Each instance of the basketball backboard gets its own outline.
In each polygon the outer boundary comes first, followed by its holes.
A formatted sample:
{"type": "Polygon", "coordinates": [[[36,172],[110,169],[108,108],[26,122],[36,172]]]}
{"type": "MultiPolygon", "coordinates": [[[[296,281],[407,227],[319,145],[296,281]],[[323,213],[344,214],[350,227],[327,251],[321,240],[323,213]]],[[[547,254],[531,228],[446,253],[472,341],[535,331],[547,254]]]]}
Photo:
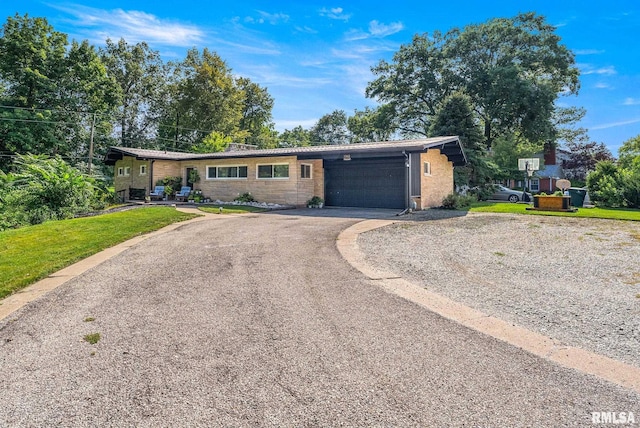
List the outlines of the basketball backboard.
{"type": "Polygon", "coordinates": [[[540,159],[538,158],[521,158],[519,159],[518,160],[518,169],[522,171],[534,171],[539,170],[540,163],[540,159]]]}

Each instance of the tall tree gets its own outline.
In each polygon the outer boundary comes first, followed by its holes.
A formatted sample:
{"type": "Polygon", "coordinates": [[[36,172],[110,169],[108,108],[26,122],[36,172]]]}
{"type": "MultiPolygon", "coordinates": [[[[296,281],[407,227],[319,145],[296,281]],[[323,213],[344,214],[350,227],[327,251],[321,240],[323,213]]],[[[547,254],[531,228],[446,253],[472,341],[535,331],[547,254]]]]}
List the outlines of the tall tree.
{"type": "Polygon", "coordinates": [[[237,85],[244,93],[244,104],[240,121],[239,128],[249,133],[246,142],[252,144],[265,148],[272,144],[269,140],[270,131],[273,127],[272,116],[272,112],[274,101],[273,97],[268,93],[267,89],[260,86],[247,78],[241,77],[237,79],[237,85]]]}
{"type": "Polygon", "coordinates": [[[175,77],[172,90],[174,99],[167,110],[170,113],[163,118],[164,127],[160,130],[165,138],[171,138],[173,133],[177,144],[176,149],[190,150],[192,146],[198,146],[206,136],[215,131],[224,137],[231,137],[234,142],[244,142],[251,132],[241,129],[240,125],[245,107],[245,92],[240,88],[226,63],[215,53],[205,48],[202,53],[194,48],[189,51],[184,61],[175,65],[175,77]],[[176,127],[171,130],[172,124],[176,127]]]}
{"type": "Polygon", "coordinates": [[[388,105],[387,111],[394,113],[396,127],[406,136],[428,136],[432,118],[437,114],[442,102],[452,92],[450,67],[451,59],[447,57],[445,49],[448,37],[437,31],[432,34],[415,35],[411,43],[401,46],[398,52],[394,54],[392,64],[383,60],[376,66],[372,68],[373,75],[379,76],[366,87],[366,96],[388,105]]]}
{"type": "Polygon", "coordinates": [[[312,144],[348,144],[350,141],[349,131],[347,127],[347,116],[343,110],[335,110],[334,112],[322,116],[311,130],[311,138],[312,144]]]}
{"type": "Polygon", "coordinates": [[[435,116],[430,131],[430,136],[458,136],[464,149],[468,162],[467,166],[459,166],[454,169],[454,179],[456,186],[468,185],[473,186],[487,183],[495,173],[496,167],[488,160],[483,142],[482,130],[478,119],[472,110],[469,98],[462,94],[455,94],[445,100],[442,107],[435,116]]]}
{"type": "Polygon", "coordinates": [[[126,147],[135,146],[148,147],[153,145],[156,137],[159,114],[158,104],[162,101],[161,97],[163,93],[167,71],[166,66],[162,61],[158,52],[153,50],[143,41],[131,46],[122,38],[115,44],[111,39],[107,39],[105,48],[101,49],[101,58],[107,69],[108,75],[118,83],[122,96],[118,114],[120,140],[121,144],[126,147]]]}
{"type": "Polygon", "coordinates": [[[310,131],[305,129],[301,126],[297,126],[290,130],[286,129],[280,134],[279,139],[279,147],[294,147],[307,146],[311,145],[311,135],[310,131]]]}
{"type": "Polygon", "coordinates": [[[605,160],[612,161],[614,160],[613,156],[606,146],[602,143],[590,142],[581,142],[571,141],[566,146],[569,152],[568,157],[562,164],[563,169],[567,178],[571,180],[576,180],[584,182],[589,172],[595,170],[597,163],[605,160]]]}
{"type": "Polygon", "coordinates": [[[353,116],[350,116],[347,121],[347,127],[351,135],[352,142],[358,143],[359,142],[387,141],[394,132],[393,116],[391,107],[387,105],[383,105],[376,108],[365,107],[365,110],[356,110],[353,116]]]}
{"type": "Polygon", "coordinates": [[[455,30],[451,32],[447,55],[454,59],[455,77],[454,82],[470,96],[476,111],[484,122],[484,135],[487,147],[491,147],[494,136],[503,133],[516,131],[532,142],[545,142],[556,138],[552,123],[555,99],[561,94],[576,94],[579,87],[578,74],[573,53],[565,46],[560,43],[560,38],[555,32],[555,27],[545,22],[545,18],[534,13],[524,13],[510,19],[502,18],[492,19],[483,24],[466,26],[463,31],[455,30]]]}
{"type": "MultiPolygon", "coordinates": [[[[0,151],[11,153],[31,153],[66,156],[76,162],[81,158],[86,159],[89,131],[93,123],[93,113],[110,111],[117,99],[118,92],[113,80],[108,78],[104,67],[97,55],[95,48],[86,41],[67,44],[67,35],[55,31],[44,18],[33,18],[17,15],[6,20],[0,38],[0,76],[4,89],[0,95],[1,104],[6,107],[0,108],[0,151]]],[[[5,169],[9,166],[5,161],[0,167],[5,169]]]]}
{"type": "Polygon", "coordinates": [[[398,127],[405,135],[426,135],[434,118],[447,96],[456,91],[462,92],[470,97],[473,109],[480,117],[484,131],[484,144],[490,149],[496,136],[504,135],[508,141],[512,134],[541,146],[544,142],[553,141],[559,136],[553,121],[556,99],[562,94],[576,94],[578,89],[578,74],[573,55],[560,41],[553,26],[546,23],[543,17],[530,12],[508,19],[493,19],[482,24],[466,26],[463,30],[454,29],[445,34],[416,35],[410,45],[403,45],[393,58],[393,64],[382,61],[371,70],[378,77],[368,85],[366,95],[393,106],[398,127]]]}

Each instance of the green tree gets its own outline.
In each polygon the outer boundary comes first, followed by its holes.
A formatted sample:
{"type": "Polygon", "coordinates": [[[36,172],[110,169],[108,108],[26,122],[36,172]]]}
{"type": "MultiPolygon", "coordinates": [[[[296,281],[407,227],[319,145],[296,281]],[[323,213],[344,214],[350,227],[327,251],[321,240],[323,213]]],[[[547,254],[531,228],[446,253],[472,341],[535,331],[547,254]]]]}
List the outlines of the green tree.
{"type": "Polygon", "coordinates": [[[561,44],[554,27],[546,23],[543,17],[530,12],[511,18],[491,19],[485,23],[467,26],[462,30],[454,29],[443,35],[437,32],[431,35],[416,35],[411,44],[402,46],[394,56],[393,63],[381,62],[371,70],[378,77],[367,86],[366,96],[391,105],[395,109],[398,128],[405,135],[427,135],[432,122],[446,97],[457,90],[469,96],[474,110],[482,121],[485,146],[491,148],[496,136],[517,135],[542,147],[542,143],[556,140],[559,132],[554,123],[555,102],[560,94],[576,94],[578,89],[578,73],[572,52],[561,44]]]}
{"type": "Polygon", "coordinates": [[[432,119],[439,111],[442,101],[452,92],[451,79],[451,59],[447,57],[445,48],[448,37],[437,31],[432,34],[414,35],[412,43],[404,45],[394,54],[392,63],[383,60],[371,70],[378,77],[367,85],[366,96],[377,100],[387,107],[387,113],[393,113],[394,125],[405,136],[428,136],[432,119]]]}
{"type": "Polygon", "coordinates": [[[244,104],[239,125],[240,129],[249,133],[246,142],[264,148],[277,144],[270,140],[271,132],[273,128],[272,118],[272,112],[274,100],[266,89],[253,82],[247,78],[241,77],[237,79],[237,85],[244,93],[244,104]]]}
{"type": "Polygon", "coordinates": [[[587,179],[587,186],[591,200],[598,205],[609,207],[625,207],[625,202],[623,186],[624,184],[620,170],[616,164],[610,161],[604,161],[596,164],[596,169],[588,174],[587,179]]]}
{"type": "Polygon", "coordinates": [[[238,84],[226,63],[214,52],[205,49],[201,52],[194,48],[190,50],[183,61],[173,64],[174,72],[170,92],[170,101],[165,109],[160,136],[165,139],[174,140],[176,149],[189,151],[194,146],[198,146],[206,136],[215,131],[225,136],[231,137],[234,142],[244,143],[251,134],[248,130],[241,129],[240,125],[245,107],[245,92],[238,84]]]}
{"type": "Polygon", "coordinates": [[[343,110],[335,110],[334,112],[325,115],[321,117],[310,131],[311,135],[312,144],[348,144],[350,140],[350,135],[347,126],[347,116],[343,110]]]}
{"type": "Polygon", "coordinates": [[[279,147],[294,147],[307,146],[311,145],[311,135],[310,131],[305,129],[301,126],[297,126],[290,130],[286,129],[279,135],[279,147]]]}
{"type": "Polygon", "coordinates": [[[456,186],[466,185],[471,186],[486,184],[495,174],[497,167],[488,160],[483,140],[483,136],[479,121],[472,109],[469,98],[462,94],[454,94],[445,100],[441,108],[435,116],[430,129],[430,136],[451,136],[455,135],[459,137],[469,164],[454,168],[454,179],[456,186]]]}
{"type": "Polygon", "coordinates": [[[393,116],[390,106],[383,105],[376,108],[365,107],[365,110],[356,110],[353,116],[350,116],[347,121],[347,128],[351,135],[352,142],[356,143],[363,142],[384,141],[388,140],[394,131],[393,116]]]}
{"type": "Polygon", "coordinates": [[[534,13],[524,13],[510,19],[496,18],[482,24],[466,26],[463,31],[453,30],[449,55],[455,59],[456,71],[455,81],[471,98],[476,111],[483,121],[486,144],[490,148],[494,136],[507,132],[517,132],[525,138],[533,142],[555,141],[557,132],[552,125],[555,102],[560,94],[576,94],[579,87],[578,74],[573,53],[561,43],[555,27],[546,23],[545,18],[534,13]]]}
{"type": "Polygon", "coordinates": [[[209,153],[222,152],[226,150],[233,141],[233,140],[230,136],[226,136],[220,132],[214,131],[208,135],[200,142],[192,147],[192,151],[198,153],[209,153]]]}
{"type": "MultiPolygon", "coordinates": [[[[6,20],[0,38],[0,78],[3,88],[0,95],[0,102],[4,107],[0,109],[0,150],[9,153],[39,153],[51,155],[59,154],[78,162],[80,158],[85,159],[88,154],[89,131],[93,122],[93,112],[109,112],[117,102],[118,94],[115,82],[106,75],[106,71],[95,50],[87,41],[67,43],[67,36],[54,30],[44,18],[31,18],[27,15],[22,17],[17,15],[6,20]]],[[[111,130],[103,126],[98,129],[107,133],[111,130]]],[[[0,167],[6,170],[8,166],[6,161],[0,167]]],[[[105,134],[97,134],[96,142],[105,134]]]]}
{"type": "Polygon", "coordinates": [[[21,107],[37,108],[48,104],[55,99],[58,79],[65,73],[64,62],[68,36],[53,29],[44,18],[31,18],[27,15],[21,16],[17,14],[13,17],[9,17],[3,27],[0,39],[0,72],[5,85],[6,95],[21,107]]]}
{"type": "Polygon", "coordinates": [[[165,81],[165,76],[168,72],[158,52],[153,50],[143,41],[130,46],[123,38],[116,43],[107,38],[105,48],[100,50],[101,59],[106,67],[108,76],[116,81],[120,89],[121,97],[117,115],[118,119],[118,131],[121,145],[127,147],[135,146],[146,147],[154,147],[160,111],[159,105],[163,99],[165,81]]]}
{"type": "Polygon", "coordinates": [[[624,142],[620,148],[618,152],[619,158],[619,163],[623,168],[636,169],[640,169],[640,135],[639,135],[624,142]]]}

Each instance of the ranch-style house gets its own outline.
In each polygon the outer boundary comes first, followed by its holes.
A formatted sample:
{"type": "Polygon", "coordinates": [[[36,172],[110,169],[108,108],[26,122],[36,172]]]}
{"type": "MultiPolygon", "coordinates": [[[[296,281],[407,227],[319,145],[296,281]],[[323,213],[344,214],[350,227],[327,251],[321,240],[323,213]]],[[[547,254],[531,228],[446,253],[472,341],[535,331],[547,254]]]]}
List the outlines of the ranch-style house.
{"type": "Polygon", "coordinates": [[[453,191],[453,166],[466,165],[466,156],[457,136],[448,136],[412,140],[268,149],[253,149],[243,145],[231,144],[229,151],[205,154],[173,152],[123,147],[111,147],[105,157],[106,164],[114,166],[115,190],[125,199],[148,196],[158,181],[166,177],[182,177],[182,184],[201,191],[203,196],[212,200],[230,201],[244,193],[250,193],[257,201],[299,206],[304,206],[312,196],[324,198],[326,206],[385,208],[403,209],[413,207],[420,209],[441,205],[444,197],[453,191]],[[191,171],[197,171],[200,178],[196,183],[190,182],[191,171]]]}

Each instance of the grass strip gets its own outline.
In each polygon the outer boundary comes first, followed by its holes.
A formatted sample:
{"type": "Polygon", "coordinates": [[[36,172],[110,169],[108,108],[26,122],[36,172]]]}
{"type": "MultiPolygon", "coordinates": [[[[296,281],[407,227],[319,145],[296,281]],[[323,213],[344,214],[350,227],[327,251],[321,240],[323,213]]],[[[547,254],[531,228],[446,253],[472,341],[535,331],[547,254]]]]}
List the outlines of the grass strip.
{"type": "Polygon", "coordinates": [[[516,203],[486,202],[479,202],[474,204],[467,210],[473,212],[482,212],[505,213],[535,215],[572,217],[609,219],[635,221],[640,221],[640,210],[636,209],[616,208],[579,208],[577,212],[562,212],[529,210],[525,209],[531,205],[516,203]]]}
{"type": "Polygon", "coordinates": [[[170,207],[147,207],[89,217],[47,222],[42,224],[4,231],[0,232],[0,298],[5,297],[67,266],[107,248],[129,239],[161,228],[167,225],[197,216],[180,212],[170,207]]]}
{"type": "Polygon", "coordinates": [[[235,214],[252,213],[256,213],[268,211],[268,209],[264,208],[246,205],[219,204],[214,204],[210,205],[205,205],[197,207],[202,211],[210,213],[219,214],[220,212],[220,208],[222,208],[222,213],[227,214],[235,214]]]}

